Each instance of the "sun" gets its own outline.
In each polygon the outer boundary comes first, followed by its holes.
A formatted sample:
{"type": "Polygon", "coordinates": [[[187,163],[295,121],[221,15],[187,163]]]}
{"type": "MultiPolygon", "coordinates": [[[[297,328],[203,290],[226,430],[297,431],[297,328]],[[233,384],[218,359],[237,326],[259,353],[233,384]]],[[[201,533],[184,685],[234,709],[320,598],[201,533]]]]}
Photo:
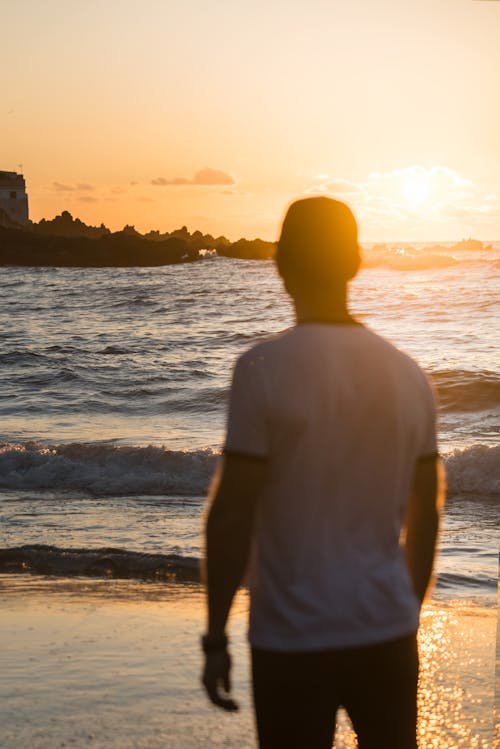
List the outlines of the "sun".
{"type": "Polygon", "coordinates": [[[403,186],[403,194],[405,199],[413,208],[417,208],[425,202],[429,196],[430,192],[429,184],[427,179],[424,175],[412,174],[405,179],[403,186]]]}

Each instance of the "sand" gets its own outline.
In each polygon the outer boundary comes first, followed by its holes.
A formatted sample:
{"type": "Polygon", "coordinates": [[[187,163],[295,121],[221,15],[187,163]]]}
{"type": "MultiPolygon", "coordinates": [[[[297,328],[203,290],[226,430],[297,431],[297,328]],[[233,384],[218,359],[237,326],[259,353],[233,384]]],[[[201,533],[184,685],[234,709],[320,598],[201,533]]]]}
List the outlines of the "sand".
{"type": "MultiPolygon", "coordinates": [[[[57,749],[64,747],[103,749],[190,749],[202,747],[231,747],[245,749],[256,746],[249,690],[249,673],[245,633],[246,593],[239,594],[230,628],[234,661],[234,692],[242,707],[238,714],[223,714],[208,704],[198,685],[201,662],[198,644],[204,621],[202,592],[198,585],[142,583],[126,581],[46,578],[35,576],[0,575],[2,666],[0,685],[1,749],[57,749]]],[[[456,602],[448,604],[428,603],[423,613],[421,633],[420,749],[493,749],[499,743],[493,739],[493,723],[496,610],[456,602]]],[[[336,749],[353,749],[357,746],[346,716],[340,714],[336,749]]]]}

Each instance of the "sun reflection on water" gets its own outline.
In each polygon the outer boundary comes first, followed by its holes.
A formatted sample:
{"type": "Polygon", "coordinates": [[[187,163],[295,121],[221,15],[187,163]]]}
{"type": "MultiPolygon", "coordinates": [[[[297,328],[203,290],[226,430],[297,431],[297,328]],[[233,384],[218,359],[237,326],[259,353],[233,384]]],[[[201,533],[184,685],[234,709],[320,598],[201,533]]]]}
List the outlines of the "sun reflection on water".
{"type": "MultiPolygon", "coordinates": [[[[418,742],[419,749],[494,749],[500,745],[493,735],[495,631],[496,623],[494,610],[454,602],[445,608],[429,605],[423,610],[419,641],[420,666],[418,742]]],[[[356,749],[356,740],[347,716],[342,710],[338,717],[335,749],[356,749]]]]}
{"type": "Polygon", "coordinates": [[[495,620],[494,611],[456,603],[444,609],[429,608],[424,611],[419,638],[420,664],[419,709],[419,748],[425,749],[492,749],[494,686],[494,648],[495,620]]]}

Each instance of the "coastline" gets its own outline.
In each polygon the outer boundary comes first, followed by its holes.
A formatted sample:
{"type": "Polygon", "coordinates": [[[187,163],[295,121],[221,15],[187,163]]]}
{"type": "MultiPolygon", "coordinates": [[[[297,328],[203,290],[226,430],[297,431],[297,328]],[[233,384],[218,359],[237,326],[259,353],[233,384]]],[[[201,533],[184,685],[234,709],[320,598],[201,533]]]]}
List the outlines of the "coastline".
{"type": "MultiPolygon", "coordinates": [[[[171,584],[77,578],[50,578],[33,575],[0,575],[0,595],[3,605],[1,634],[4,645],[4,677],[0,689],[4,749],[56,749],[60,747],[183,749],[212,745],[248,749],[255,746],[246,639],[247,593],[238,594],[230,626],[234,671],[234,693],[242,708],[237,715],[224,715],[208,704],[198,684],[201,664],[198,640],[203,627],[203,591],[198,584],[176,583],[171,584]]],[[[434,599],[423,610],[420,637],[421,669],[420,710],[420,749],[493,749],[493,724],[496,610],[460,601],[445,603],[434,599]]],[[[354,749],[356,743],[345,716],[340,715],[336,749],[354,749]]]]}

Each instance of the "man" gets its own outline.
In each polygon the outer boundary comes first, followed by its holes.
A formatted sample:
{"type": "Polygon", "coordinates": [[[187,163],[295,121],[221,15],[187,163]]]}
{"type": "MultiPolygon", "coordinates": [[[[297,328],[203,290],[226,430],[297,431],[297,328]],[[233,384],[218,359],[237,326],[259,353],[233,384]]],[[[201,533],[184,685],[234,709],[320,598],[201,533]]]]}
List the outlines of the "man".
{"type": "Polygon", "coordinates": [[[284,220],[276,257],[277,267],[296,310],[297,326],[252,348],[238,359],[233,375],[226,442],[220,474],[214,485],[206,530],[206,575],[208,590],[208,630],[201,643],[206,657],[203,682],[211,702],[229,711],[238,708],[230,696],[230,665],[225,628],[234,594],[247,571],[250,591],[250,630],[254,703],[260,749],[330,749],[334,736],[337,707],[343,706],[351,718],[360,749],[416,749],[418,655],[416,639],[420,610],[432,573],[440,506],[434,400],[427,380],[415,362],[354,319],[347,307],[347,284],[357,273],[360,261],[355,218],[345,204],[323,197],[303,199],[291,205],[284,220]]]}

